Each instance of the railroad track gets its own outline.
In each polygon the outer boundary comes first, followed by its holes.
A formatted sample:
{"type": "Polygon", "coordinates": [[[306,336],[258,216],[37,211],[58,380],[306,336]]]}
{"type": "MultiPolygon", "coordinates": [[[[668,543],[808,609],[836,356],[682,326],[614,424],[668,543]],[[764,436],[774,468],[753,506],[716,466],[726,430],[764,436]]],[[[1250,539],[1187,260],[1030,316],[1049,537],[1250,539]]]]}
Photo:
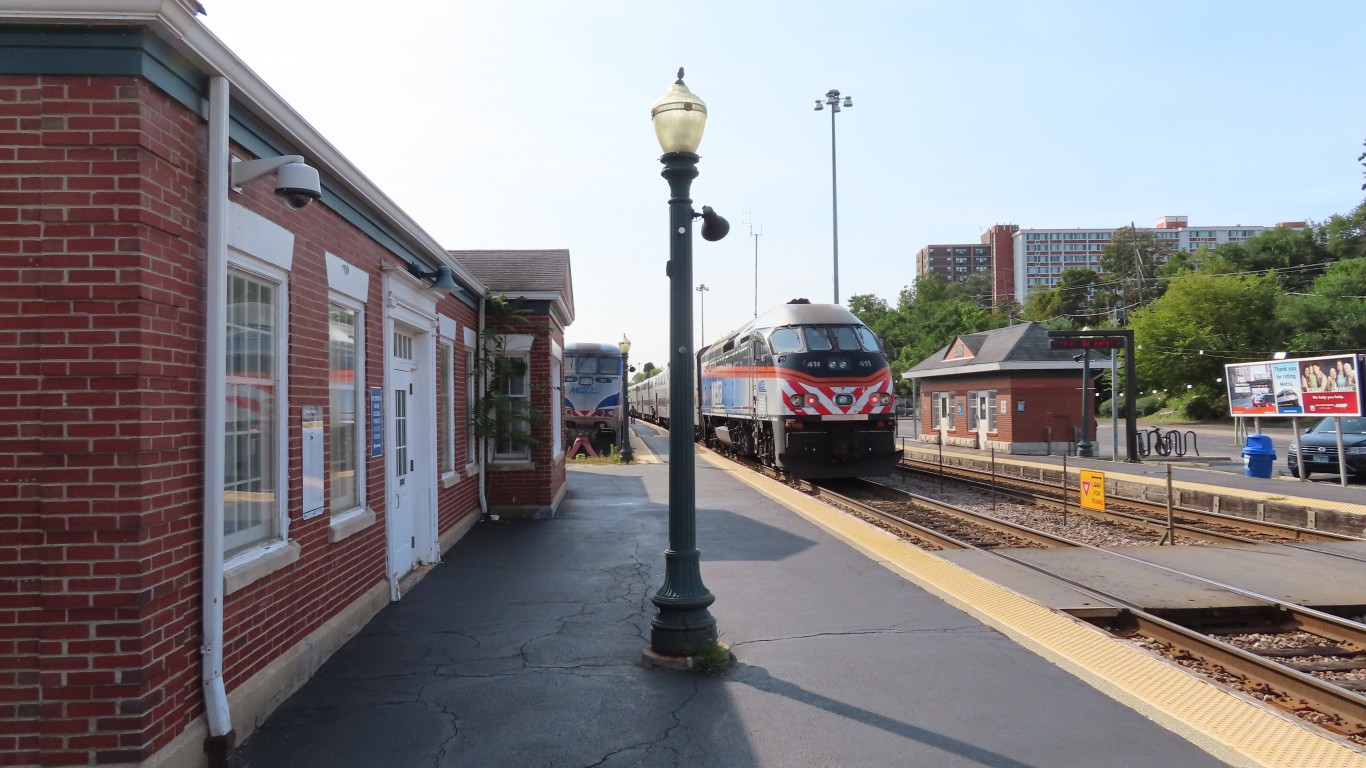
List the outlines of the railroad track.
{"type": "MultiPolygon", "coordinates": [[[[927,540],[945,549],[979,549],[1049,577],[1113,607],[1110,611],[1090,609],[1077,617],[1227,686],[1366,747],[1366,624],[1284,601],[1111,551],[1106,555],[1130,561],[1137,568],[1155,568],[1253,600],[1257,605],[1236,610],[1183,611],[1179,621],[1158,616],[1125,599],[1048,570],[1036,562],[1012,556],[1009,542],[1020,539],[1030,546],[1085,547],[1089,545],[910,493],[905,506],[926,507],[934,514],[907,516],[823,486],[814,486],[811,491],[827,502],[862,516],[912,542],[927,540]],[[952,533],[941,530],[935,519],[951,520],[952,533]],[[971,525],[969,536],[958,535],[964,522],[971,525]]],[[[872,495],[885,498],[888,489],[874,484],[840,484],[860,489],[876,488],[872,495]]]]}
{"type": "MultiPolygon", "coordinates": [[[[1125,497],[1107,493],[1104,512],[1080,508],[1074,501],[1066,499],[1066,494],[1077,492],[1074,488],[1064,489],[1053,483],[1014,476],[1002,476],[961,467],[944,467],[943,478],[970,488],[1040,505],[1074,514],[1118,521],[1160,532],[1172,538],[1185,537],[1208,541],[1250,543],[1272,542],[1295,546],[1324,554],[1359,559],[1356,555],[1313,546],[1325,542],[1362,541],[1361,537],[1267,521],[1262,521],[1177,505],[1168,508],[1166,500],[1158,501],[1125,497]]],[[[939,464],[903,459],[899,472],[937,478],[941,475],[939,464]]]]}

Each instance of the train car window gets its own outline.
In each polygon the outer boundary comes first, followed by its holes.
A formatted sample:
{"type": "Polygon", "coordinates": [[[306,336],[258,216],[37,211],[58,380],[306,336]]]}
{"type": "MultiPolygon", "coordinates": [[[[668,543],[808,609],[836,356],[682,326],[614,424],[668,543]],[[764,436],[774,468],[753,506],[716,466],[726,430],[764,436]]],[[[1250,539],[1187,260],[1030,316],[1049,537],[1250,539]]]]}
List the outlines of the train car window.
{"type": "Polygon", "coordinates": [[[857,351],[861,349],[860,342],[852,326],[837,326],[832,329],[838,348],[842,351],[857,351]]]}
{"type": "Polygon", "coordinates": [[[826,333],[826,329],[820,327],[806,326],[802,329],[808,351],[827,351],[833,349],[832,343],[826,333]]]}
{"type": "Polygon", "coordinates": [[[770,336],[769,341],[774,353],[779,355],[800,352],[802,348],[801,338],[796,328],[785,327],[776,329],[770,336]]]}
{"type": "Polygon", "coordinates": [[[871,352],[882,352],[880,344],[876,336],[866,327],[861,326],[856,329],[859,337],[865,350],[871,352]]]}

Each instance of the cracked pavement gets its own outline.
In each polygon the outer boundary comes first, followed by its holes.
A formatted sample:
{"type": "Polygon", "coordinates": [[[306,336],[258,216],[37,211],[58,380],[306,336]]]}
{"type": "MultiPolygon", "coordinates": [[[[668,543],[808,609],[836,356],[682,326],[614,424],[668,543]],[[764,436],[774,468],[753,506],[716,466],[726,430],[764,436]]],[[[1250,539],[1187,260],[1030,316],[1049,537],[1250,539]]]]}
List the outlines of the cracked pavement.
{"type": "Polygon", "coordinates": [[[739,662],[723,676],[661,671],[640,664],[655,609],[650,597],[662,582],[667,535],[667,465],[570,467],[568,496],[555,519],[480,522],[398,602],[388,605],[243,743],[237,757],[246,768],[329,766],[535,767],[812,766],[979,766],[1076,768],[1110,764],[1199,768],[1223,764],[929,594],[704,461],[697,464],[697,525],[703,581],[714,594],[720,640],[730,645],[739,662]],[[1104,755],[1125,755],[1122,763],[1096,759],[1104,755]]]}

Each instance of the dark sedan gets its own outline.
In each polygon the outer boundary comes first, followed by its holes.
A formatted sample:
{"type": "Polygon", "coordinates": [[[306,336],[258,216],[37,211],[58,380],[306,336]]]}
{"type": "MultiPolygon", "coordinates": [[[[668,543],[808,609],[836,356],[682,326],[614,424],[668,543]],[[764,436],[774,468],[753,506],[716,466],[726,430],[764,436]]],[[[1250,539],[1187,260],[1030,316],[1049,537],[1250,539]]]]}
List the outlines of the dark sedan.
{"type": "MultiPolygon", "coordinates": [[[[1287,466],[1291,476],[1300,477],[1301,466],[1306,477],[1316,472],[1340,475],[1336,430],[1338,421],[1334,416],[1322,420],[1289,445],[1287,452],[1287,466]]],[[[1342,439],[1343,450],[1346,456],[1346,469],[1349,476],[1366,475],[1366,417],[1348,417],[1341,420],[1343,430],[1342,439]]]]}

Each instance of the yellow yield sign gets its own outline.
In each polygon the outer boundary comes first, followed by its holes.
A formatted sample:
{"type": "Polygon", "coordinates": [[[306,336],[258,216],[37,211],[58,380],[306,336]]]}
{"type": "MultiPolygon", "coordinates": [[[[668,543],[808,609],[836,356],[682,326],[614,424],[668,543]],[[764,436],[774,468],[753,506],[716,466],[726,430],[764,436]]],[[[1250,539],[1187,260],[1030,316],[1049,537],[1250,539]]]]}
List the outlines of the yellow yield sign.
{"type": "Polygon", "coordinates": [[[1080,506],[1085,509],[1104,511],[1105,507],[1104,473],[1099,471],[1081,470],[1079,476],[1080,506]]]}

